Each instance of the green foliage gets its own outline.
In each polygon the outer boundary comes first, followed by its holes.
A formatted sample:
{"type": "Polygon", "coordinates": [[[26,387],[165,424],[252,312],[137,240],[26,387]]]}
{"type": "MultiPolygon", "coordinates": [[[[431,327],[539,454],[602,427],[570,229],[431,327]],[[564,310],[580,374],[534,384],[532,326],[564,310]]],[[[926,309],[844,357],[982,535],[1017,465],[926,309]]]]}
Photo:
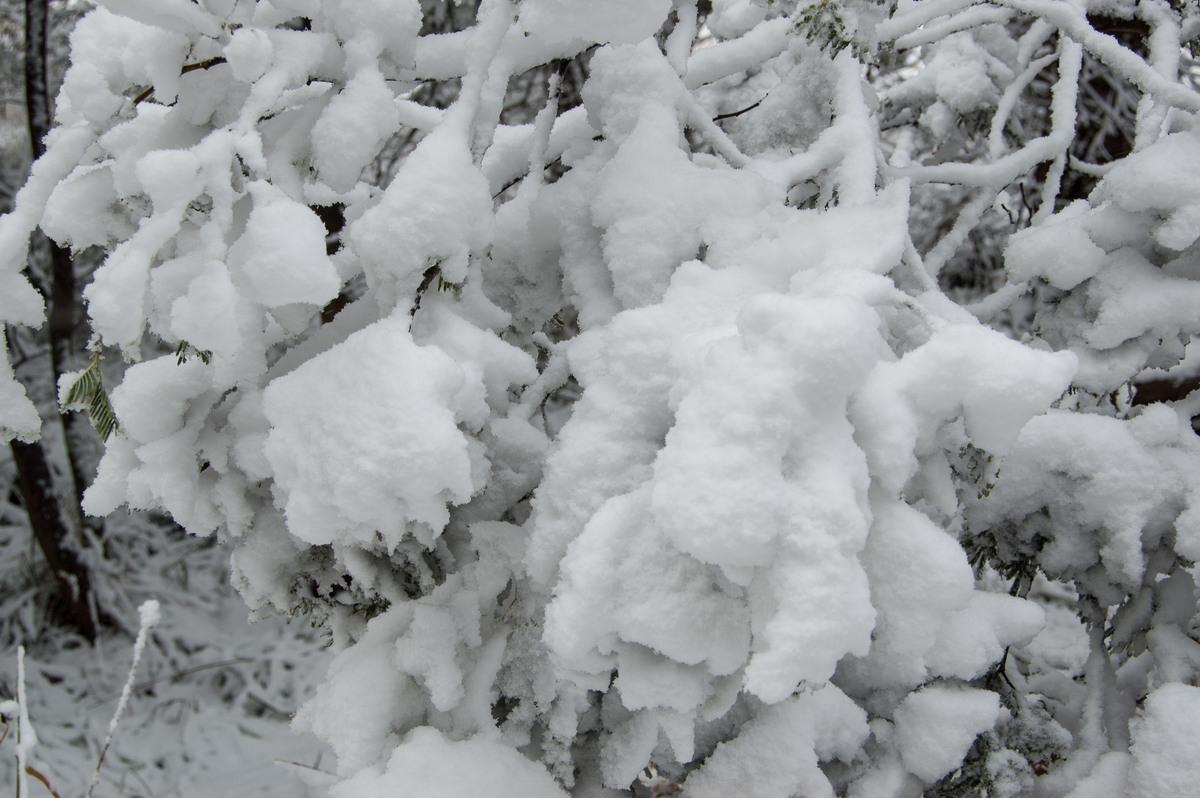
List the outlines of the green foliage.
{"type": "Polygon", "coordinates": [[[975,487],[977,500],[988,498],[995,486],[1000,474],[993,455],[968,443],[960,448],[957,462],[951,462],[951,469],[961,484],[969,484],[975,487]]]}
{"type": "Polygon", "coordinates": [[[798,12],[794,25],[797,33],[803,33],[808,41],[835,55],[853,43],[853,35],[846,21],[840,0],[816,0],[798,12]]]}
{"type": "Polygon", "coordinates": [[[880,43],[875,42],[871,33],[877,24],[895,12],[896,0],[808,0],[798,6],[793,17],[793,33],[804,35],[807,41],[834,56],[849,47],[855,58],[864,63],[877,63],[880,43]]]}
{"type": "Polygon", "coordinates": [[[107,441],[111,434],[119,428],[119,424],[105,389],[99,363],[104,359],[98,352],[93,352],[89,366],[76,379],[68,390],[62,406],[62,412],[86,408],[90,421],[103,441],[107,441]]]}
{"type": "Polygon", "coordinates": [[[183,365],[194,353],[206,366],[210,362],[212,355],[211,350],[199,350],[194,348],[186,341],[180,341],[175,350],[177,365],[183,365]]]}

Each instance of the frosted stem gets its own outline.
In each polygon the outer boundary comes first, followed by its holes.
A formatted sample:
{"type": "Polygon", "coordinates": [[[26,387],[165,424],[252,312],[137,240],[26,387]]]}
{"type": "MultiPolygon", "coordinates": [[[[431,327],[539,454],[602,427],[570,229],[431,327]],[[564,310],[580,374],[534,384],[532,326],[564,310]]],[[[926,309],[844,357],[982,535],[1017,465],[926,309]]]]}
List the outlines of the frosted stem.
{"type": "MultiPolygon", "coordinates": [[[[1178,79],[1181,44],[1179,23],[1176,16],[1164,3],[1150,2],[1138,4],[1138,15],[1150,25],[1150,34],[1147,38],[1148,61],[1155,71],[1173,83],[1178,79]]],[[[1151,96],[1145,96],[1138,106],[1136,119],[1134,151],[1138,151],[1157,140],[1162,134],[1169,106],[1151,96]]]]}
{"type": "Polygon", "coordinates": [[[988,139],[990,159],[994,161],[1002,155],[1004,150],[1003,131],[1022,93],[1041,71],[1058,57],[1054,52],[1032,62],[1004,91],[993,117],[988,139]]]}
{"type": "Polygon", "coordinates": [[[131,665],[116,709],[109,725],[105,741],[99,756],[85,798],[91,798],[98,783],[102,766],[120,720],[126,708],[132,692],[136,671],[145,647],[149,632],[158,622],[160,617],[159,603],[155,600],[148,600],[139,607],[140,628],[134,646],[131,665]]]}
{"type": "Polygon", "coordinates": [[[530,177],[532,185],[540,185],[543,181],[551,134],[558,115],[558,103],[561,84],[561,75],[553,72],[548,79],[548,94],[546,104],[536,117],[534,123],[534,132],[530,158],[530,177]]]}
{"type": "Polygon", "coordinates": [[[861,63],[846,50],[842,51],[835,61],[837,83],[835,104],[836,124],[844,139],[844,149],[841,162],[837,169],[838,196],[840,204],[865,204],[874,197],[877,173],[875,152],[877,143],[871,132],[875,130],[863,95],[861,63]]]}
{"type": "Polygon", "coordinates": [[[670,64],[681,77],[687,75],[688,65],[688,60],[697,30],[697,0],[680,0],[676,7],[676,23],[666,43],[665,48],[666,55],[670,64]]]}
{"type": "Polygon", "coordinates": [[[983,214],[994,203],[995,195],[993,191],[987,190],[976,196],[963,207],[950,231],[944,235],[926,255],[924,259],[925,269],[932,278],[936,278],[944,266],[954,255],[980,220],[983,214]]]}
{"type": "Polygon", "coordinates": [[[1078,42],[1101,62],[1141,90],[1171,105],[1191,111],[1200,111],[1200,94],[1180,84],[1171,82],[1153,69],[1142,59],[1130,50],[1124,47],[1113,37],[1100,33],[1091,27],[1083,13],[1068,3],[1057,0],[997,0],[1002,4],[1046,20],[1057,27],[1065,35],[1078,42]]]}
{"type": "Polygon", "coordinates": [[[25,670],[25,651],[23,646],[18,646],[18,671],[17,700],[19,708],[17,735],[17,749],[16,753],[18,766],[17,783],[17,798],[29,798],[29,790],[27,769],[30,756],[38,741],[36,733],[29,718],[25,670]]]}

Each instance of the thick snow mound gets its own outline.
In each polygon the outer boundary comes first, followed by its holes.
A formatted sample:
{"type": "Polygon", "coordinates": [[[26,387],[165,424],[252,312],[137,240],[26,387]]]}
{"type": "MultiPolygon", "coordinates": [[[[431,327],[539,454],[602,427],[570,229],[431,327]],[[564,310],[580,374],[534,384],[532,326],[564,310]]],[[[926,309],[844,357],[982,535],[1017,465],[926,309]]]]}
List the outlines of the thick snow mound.
{"type": "Polygon", "coordinates": [[[481,739],[471,739],[457,742],[446,739],[439,731],[429,727],[419,727],[411,732],[394,752],[385,768],[369,768],[331,790],[332,798],[391,798],[402,795],[406,798],[476,798],[483,795],[492,798],[566,798],[566,794],[546,771],[505,744],[481,739]]]}
{"type": "Polygon", "coordinates": [[[438,535],[448,520],[447,502],[465,503],[474,492],[471,445],[457,426],[456,410],[475,410],[483,400],[483,386],[467,384],[463,369],[438,348],[415,345],[403,316],[379,321],[271,384],[264,392],[264,412],[271,426],[264,449],[275,473],[275,500],[285,509],[291,532],[311,544],[322,544],[348,537],[371,546],[377,531],[391,548],[398,543],[410,522],[424,525],[438,535]]]}

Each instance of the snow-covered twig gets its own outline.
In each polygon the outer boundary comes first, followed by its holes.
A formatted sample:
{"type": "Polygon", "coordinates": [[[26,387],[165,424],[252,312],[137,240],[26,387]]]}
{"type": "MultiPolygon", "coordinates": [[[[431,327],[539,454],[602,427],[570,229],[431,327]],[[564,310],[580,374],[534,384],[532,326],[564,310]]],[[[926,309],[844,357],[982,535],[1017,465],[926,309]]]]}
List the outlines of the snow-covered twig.
{"type": "Polygon", "coordinates": [[[914,31],[940,17],[952,15],[972,5],[975,0],[928,0],[909,6],[878,26],[876,35],[880,42],[894,41],[914,31]]]}
{"type": "Polygon", "coordinates": [[[99,756],[85,798],[91,798],[98,783],[102,766],[120,720],[126,708],[133,689],[134,677],[148,638],[149,631],[160,621],[160,608],[157,600],[148,600],[139,607],[140,628],[134,645],[132,661],[118,705],[110,722],[105,741],[99,756]]]}
{"type": "MultiPolygon", "coordinates": [[[[1180,24],[1176,15],[1163,3],[1138,3],[1138,15],[1150,25],[1150,34],[1146,38],[1149,51],[1147,61],[1154,70],[1173,83],[1177,82],[1182,48],[1180,24]]],[[[1147,96],[1139,103],[1135,125],[1134,150],[1139,150],[1157,140],[1161,135],[1170,107],[1152,96],[1147,96]]]]}
{"type": "Polygon", "coordinates": [[[688,125],[700,133],[727,162],[736,167],[742,167],[750,164],[750,159],[740,151],[736,144],[711,118],[708,113],[691,94],[688,94],[688,125]]]}
{"type": "Polygon", "coordinates": [[[685,83],[689,89],[694,89],[749,69],[777,55],[788,47],[790,24],[785,16],[761,23],[740,38],[703,48],[692,54],[688,64],[685,83]]]}
{"type": "Polygon", "coordinates": [[[665,46],[666,55],[671,65],[681,77],[686,76],[688,68],[688,62],[692,47],[697,31],[698,19],[697,4],[696,0],[682,0],[676,4],[676,24],[665,46]]]}
{"type": "Polygon", "coordinates": [[[23,646],[18,646],[18,671],[17,700],[19,709],[17,733],[17,750],[16,754],[18,765],[17,782],[17,798],[28,798],[29,790],[27,769],[30,755],[38,742],[36,732],[33,727],[29,716],[25,672],[25,651],[23,646]]]}
{"type": "Polygon", "coordinates": [[[1001,4],[1044,19],[1054,25],[1064,34],[1082,45],[1090,54],[1145,93],[1153,95],[1163,102],[1190,111],[1200,111],[1200,94],[1176,82],[1172,82],[1157,72],[1135,53],[1124,47],[1114,37],[1095,31],[1081,11],[1064,2],[1040,0],[997,0],[1001,4]]]}
{"type": "Polygon", "coordinates": [[[1057,53],[1051,53],[1031,63],[1012,83],[1006,87],[994,113],[988,138],[990,160],[994,161],[1002,155],[1004,147],[1003,132],[1006,125],[1023,92],[1042,70],[1058,58],[1057,53]]]}
{"type": "Polygon", "coordinates": [[[987,24],[1004,24],[1010,19],[1013,13],[1011,9],[1004,9],[989,5],[983,5],[967,9],[934,24],[928,24],[917,30],[896,39],[894,43],[897,48],[906,49],[937,42],[954,33],[987,24]]]}

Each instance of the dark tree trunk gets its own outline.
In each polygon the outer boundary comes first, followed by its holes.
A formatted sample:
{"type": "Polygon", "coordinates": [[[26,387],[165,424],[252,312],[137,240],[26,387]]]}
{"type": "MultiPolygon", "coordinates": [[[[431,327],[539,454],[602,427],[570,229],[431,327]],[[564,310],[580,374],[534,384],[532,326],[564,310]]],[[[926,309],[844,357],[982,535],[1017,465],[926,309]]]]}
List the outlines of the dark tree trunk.
{"type": "MultiPolygon", "coordinates": [[[[74,414],[63,422],[65,447],[70,474],[70,502],[64,502],[56,489],[46,450],[41,442],[25,443],[14,441],[9,445],[18,470],[18,487],[28,516],[32,533],[50,568],[59,600],[69,619],[89,641],[96,637],[97,619],[89,571],[79,555],[79,542],[84,522],[80,503],[86,483],[82,456],[92,433],[81,416],[74,414]]],[[[79,322],[79,300],[71,255],[37,232],[30,249],[31,265],[40,253],[46,253],[49,272],[43,279],[31,274],[48,303],[48,326],[53,382],[71,368],[74,352],[74,338],[79,322]]],[[[25,0],[25,97],[32,156],[35,160],[45,154],[44,140],[51,123],[47,53],[49,15],[48,0],[25,0]]],[[[89,520],[88,525],[95,534],[102,532],[101,522],[89,520]]]]}
{"type": "Polygon", "coordinates": [[[26,105],[34,161],[44,153],[43,139],[50,126],[50,111],[47,58],[48,14],[48,0],[25,0],[25,37],[24,60],[26,105]]]}
{"type": "Polygon", "coordinates": [[[63,513],[43,447],[38,443],[24,443],[13,439],[10,448],[17,468],[18,486],[35,539],[49,566],[60,602],[67,617],[90,642],[96,638],[97,624],[91,601],[92,593],[88,569],[80,559],[76,550],[70,546],[71,532],[63,513]]]}
{"type": "MultiPolygon", "coordinates": [[[[73,260],[68,251],[36,231],[31,251],[48,251],[49,275],[45,292],[48,306],[48,328],[52,366],[55,380],[76,367],[76,336],[81,320],[79,295],[73,260]]],[[[25,0],[26,45],[25,50],[25,71],[26,103],[33,160],[44,154],[44,140],[51,126],[51,105],[47,55],[49,17],[47,0],[25,0]]],[[[96,436],[82,414],[73,413],[63,417],[65,447],[73,484],[71,493],[78,509],[88,482],[85,464],[92,459],[86,455],[96,436]]],[[[81,510],[77,509],[71,514],[98,534],[102,533],[103,523],[100,519],[84,519],[81,510]]]]}

